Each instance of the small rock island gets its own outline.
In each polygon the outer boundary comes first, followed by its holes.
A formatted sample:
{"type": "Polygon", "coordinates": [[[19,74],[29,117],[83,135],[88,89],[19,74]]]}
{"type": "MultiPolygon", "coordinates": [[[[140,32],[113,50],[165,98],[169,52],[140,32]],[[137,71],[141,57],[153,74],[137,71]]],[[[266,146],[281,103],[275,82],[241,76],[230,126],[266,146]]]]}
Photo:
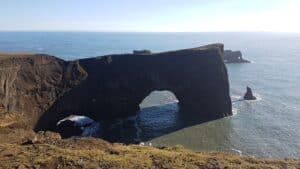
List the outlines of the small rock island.
{"type": "Polygon", "coordinates": [[[252,90],[251,88],[247,86],[246,90],[247,88],[247,90],[244,96],[244,99],[247,100],[256,100],[256,97],[253,95],[252,90]]]}
{"type": "Polygon", "coordinates": [[[242,57],[242,55],[241,51],[235,51],[229,50],[225,50],[224,53],[223,57],[224,61],[224,63],[249,63],[251,62],[247,60],[242,57]]]}

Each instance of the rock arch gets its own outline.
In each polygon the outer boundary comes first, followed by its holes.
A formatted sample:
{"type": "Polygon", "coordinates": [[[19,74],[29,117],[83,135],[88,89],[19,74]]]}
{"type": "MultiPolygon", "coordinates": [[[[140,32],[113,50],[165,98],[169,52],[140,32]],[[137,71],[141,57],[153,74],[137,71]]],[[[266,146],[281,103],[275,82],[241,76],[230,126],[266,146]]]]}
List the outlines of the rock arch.
{"type": "Polygon", "coordinates": [[[145,55],[131,54],[113,55],[79,60],[79,64],[87,73],[87,78],[69,92],[65,93],[40,119],[36,129],[47,129],[60,119],[72,114],[86,115],[94,119],[108,119],[132,116],[139,110],[139,103],[154,90],[168,90],[173,92],[180,101],[180,107],[183,113],[187,113],[194,112],[197,118],[208,119],[214,119],[226,116],[231,114],[231,100],[229,94],[229,86],[226,68],[222,60],[223,47],[222,43],[198,48],[145,55]]]}

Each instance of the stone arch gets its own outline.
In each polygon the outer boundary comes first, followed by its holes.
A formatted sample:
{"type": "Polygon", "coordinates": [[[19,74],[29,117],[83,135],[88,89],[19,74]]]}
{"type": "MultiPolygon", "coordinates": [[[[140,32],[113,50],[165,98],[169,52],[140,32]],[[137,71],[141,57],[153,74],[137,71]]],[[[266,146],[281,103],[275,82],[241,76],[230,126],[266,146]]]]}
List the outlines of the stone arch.
{"type": "Polygon", "coordinates": [[[173,92],[179,100],[180,111],[184,114],[191,113],[196,119],[214,119],[223,117],[231,114],[231,101],[229,93],[229,86],[226,68],[222,60],[223,46],[219,44],[215,45],[185,50],[176,51],[147,55],[128,54],[104,56],[100,58],[92,58],[79,60],[78,62],[84,71],[87,72],[87,77],[78,85],[58,99],[42,116],[36,126],[36,130],[43,129],[50,129],[59,120],[71,114],[84,115],[96,120],[119,118],[123,118],[134,115],[139,109],[139,105],[145,97],[149,95],[154,90],[168,90],[173,92]]]}

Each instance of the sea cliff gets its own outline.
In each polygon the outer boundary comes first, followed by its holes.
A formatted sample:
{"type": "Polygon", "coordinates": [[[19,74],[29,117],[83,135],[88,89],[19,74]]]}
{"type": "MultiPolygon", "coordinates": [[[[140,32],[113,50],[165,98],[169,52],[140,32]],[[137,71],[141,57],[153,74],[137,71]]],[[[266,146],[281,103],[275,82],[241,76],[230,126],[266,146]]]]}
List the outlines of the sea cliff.
{"type": "Polygon", "coordinates": [[[143,99],[147,96],[154,90],[169,90],[173,92],[179,100],[181,112],[188,113],[194,112],[195,118],[206,120],[211,120],[231,115],[231,101],[229,93],[229,85],[226,67],[222,60],[223,50],[223,44],[214,44],[196,48],[145,55],[143,54],[124,54],[104,56],[73,61],[66,61],[44,54],[8,55],[0,56],[0,104],[2,113],[12,112],[21,114],[26,121],[28,126],[36,130],[55,130],[56,123],[60,120],[72,114],[88,116],[95,120],[101,120],[126,117],[135,115],[139,109],[139,105],[143,99]]]}

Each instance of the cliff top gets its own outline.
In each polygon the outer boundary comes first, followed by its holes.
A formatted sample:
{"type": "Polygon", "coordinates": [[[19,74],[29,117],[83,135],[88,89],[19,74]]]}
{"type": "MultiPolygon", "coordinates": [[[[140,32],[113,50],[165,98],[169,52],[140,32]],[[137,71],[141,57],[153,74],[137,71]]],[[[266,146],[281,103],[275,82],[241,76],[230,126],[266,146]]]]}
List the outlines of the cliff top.
{"type": "Polygon", "coordinates": [[[14,56],[12,57],[25,56],[31,56],[35,54],[28,52],[0,52],[0,57],[7,57],[14,56]]]}

